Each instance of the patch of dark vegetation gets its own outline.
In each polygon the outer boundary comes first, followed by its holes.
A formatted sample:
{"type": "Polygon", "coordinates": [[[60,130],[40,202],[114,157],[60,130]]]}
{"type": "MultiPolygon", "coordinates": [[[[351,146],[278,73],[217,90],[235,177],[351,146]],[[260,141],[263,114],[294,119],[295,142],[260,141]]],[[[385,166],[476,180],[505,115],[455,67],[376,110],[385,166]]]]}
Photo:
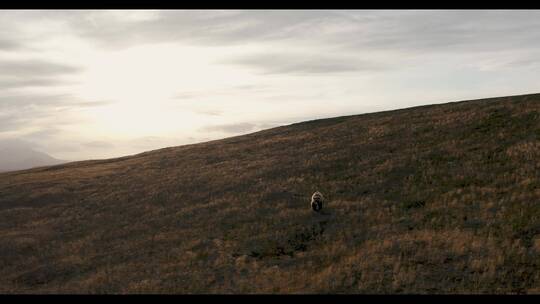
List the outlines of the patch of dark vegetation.
{"type": "Polygon", "coordinates": [[[411,201],[406,201],[402,202],[401,207],[407,210],[413,209],[425,207],[426,203],[424,200],[409,200],[411,201]]]}
{"type": "Polygon", "coordinates": [[[295,253],[307,251],[310,244],[315,241],[323,235],[327,221],[318,221],[309,227],[297,228],[295,230],[292,234],[285,239],[281,240],[267,240],[259,249],[251,250],[247,256],[260,259],[269,258],[278,258],[282,256],[287,256],[294,257],[295,253]]]}
{"type": "Polygon", "coordinates": [[[532,242],[534,238],[540,235],[540,225],[537,225],[532,227],[519,230],[515,233],[514,237],[521,240],[526,248],[530,248],[533,244],[532,242]]]}
{"type": "Polygon", "coordinates": [[[472,131],[476,133],[485,134],[492,134],[512,124],[514,121],[512,118],[512,113],[509,109],[503,108],[497,108],[492,110],[487,117],[481,120],[476,124],[472,127],[472,131]]]}

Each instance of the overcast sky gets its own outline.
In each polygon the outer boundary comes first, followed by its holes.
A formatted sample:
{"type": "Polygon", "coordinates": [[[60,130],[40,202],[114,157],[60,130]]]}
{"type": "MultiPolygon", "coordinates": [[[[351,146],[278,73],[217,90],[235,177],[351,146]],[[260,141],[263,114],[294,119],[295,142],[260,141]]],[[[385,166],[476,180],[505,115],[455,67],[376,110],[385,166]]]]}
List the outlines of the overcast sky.
{"type": "Polygon", "coordinates": [[[310,119],[348,115],[465,99],[540,92],[540,11],[173,11],[0,11],[0,141],[21,140],[59,159],[74,160],[115,157],[165,147],[216,139],[310,119]]]}

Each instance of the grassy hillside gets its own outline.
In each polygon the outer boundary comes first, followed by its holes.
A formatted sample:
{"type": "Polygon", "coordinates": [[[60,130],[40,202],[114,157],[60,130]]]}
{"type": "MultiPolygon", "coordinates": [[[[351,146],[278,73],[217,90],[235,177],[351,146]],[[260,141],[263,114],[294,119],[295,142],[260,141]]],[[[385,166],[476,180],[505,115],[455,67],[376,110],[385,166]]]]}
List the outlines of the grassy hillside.
{"type": "Polygon", "coordinates": [[[7,293],[334,293],[540,293],[540,94],[460,102],[305,122],[207,143],[168,148],[116,159],[78,162],[50,167],[0,174],[0,292],[7,293]],[[321,213],[312,212],[309,205],[310,195],[318,189],[328,198],[321,213]]]}

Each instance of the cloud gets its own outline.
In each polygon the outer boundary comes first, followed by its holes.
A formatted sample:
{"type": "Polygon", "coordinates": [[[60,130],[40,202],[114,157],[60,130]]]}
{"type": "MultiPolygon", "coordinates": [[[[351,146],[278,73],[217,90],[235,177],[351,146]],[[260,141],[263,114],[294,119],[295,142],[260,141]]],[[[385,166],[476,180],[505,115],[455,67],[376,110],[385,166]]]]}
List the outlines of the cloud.
{"type": "Polygon", "coordinates": [[[205,110],[194,110],[195,113],[200,114],[211,116],[221,116],[223,113],[223,111],[219,110],[214,110],[209,109],[205,110]]]}
{"type": "Polygon", "coordinates": [[[73,81],[68,81],[59,79],[55,79],[43,77],[44,78],[20,77],[0,77],[0,89],[17,89],[29,87],[43,87],[63,85],[69,84],[73,84],[73,81]]]}
{"type": "Polygon", "coordinates": [[[137,44],[177,41],[186,41],[201,45],[228,45],[241,43],[249,41],[258,41],[268,39],[289,39],[289,32],[294,31],[299,22],[305,24],[332,14],[332,12],[304,11],[214,11],[169,10],[156,12],[152,18],[139,20],[138,22],[124,18],[118,18],[105,12],[91,11],[73,18],[64,12],[63,17],[68,18],[72,29],[80,36],[96,41],[106,47],[127,47],[137,44]]]}
{"type": "Polygon", "coordinates": [[[8,61],[4,60],[0,62],[0,70],[2,70],[2,73],[7,75],[14,76],[51,76],[81,72],[82,68],[69,65],[46,61],[40,60],[18,60],[8,61]]]}
{"type": "MultiPolygon", "coordinates": [[[[309,10],[219,11],[177,10],[155,11],[60,11],[42,11],[4,12],[1,16],[14,26],[32,22],[37,17],[47,23],[62,23],[66,25],[60,33],[73,35],[91,41],[104,48],[127,48],[135,45],[165,42],[174,42],[210,46],[252,45],[256,44],[281,49],[278,58],[272,58],[273,54],[256,54],[240,58],[231,58],[230,62],[258,68],[264,73],[291,73],[314,74],[367,71],[380,68],[372,64],[382,52],[402,52],[399,56],[403,61],[410,56],[423,56],[427,53],[488,52],[499,52],[507,50],[528,49],[534,50],[540,46],[540,11],[487,11],[443,10],[427,11],[309,10]],[[324,56],[306,54],[307,59],[297,54],[289,54],[290,49],[324,50],[324,56]],[[350,58],[342,59],[346,53],[362,60],[349,64],[350,58]],[[257,61],[258,59],[279,64],[274,67],[257,61]]],[[[0,38],[0,48],[3,40],[6,47],[14,47],[11,35],[0,38]]],[[[43,38],[35,36],[25,37],[27,42],[43,38]]]]}
{"type": "Polygon", "coordinates": [[[52,11],[26,12],[18,14],[18,21],[31,21],[35,13],[45,20],[61,20],[68,23],[70,29],[75,35],[92,40],[107,48],[122,48],[140,44],[166,42],[187,42],[194,44],[213,46],[260,43],[283,42],[292,47],[324,46],[335,49],[347,49],[351,51],[376,50],[393,50],[446,51],[447,47],[454,50],[470,48],[487,51],[496,47],[500,50],[540,45],[538,29],[540,25],[540,11],[466,11],[462,10],[422,11],[310,10],[270,10],[218,11],[168,10],[166,11],[126,11],[121,14],[109,11],[52,11]]]}
{"type": "Polygon", "coordinates": [[[61,133],[61,130],[60,130],[56,128],[52,128],[48,127],[50,128],[45,128],[38,131],[33,132],[26,135],[25,134],[25,138],[32,140],[32,141],[41,139],[45,139],[56,136],[57,135],[61,133]]]}
{"type": "Polygon", "coordinates": [[[256,54],[221,62],[232,64],[245,66],[257,69],[264,74],[282,74],[286,73],[303,74],[322,74],[352,72],[370,72],[382,70],[388,68],[380,64],[374,62],[362,61],[350,56],[336,56],[313,54],[306,54],[284,53],[280,54],[268,53],[263,54],[256,54]]]}
{"type": "Polygon", "coordinates": [[[188,91],[180,92],[176,94],[171,98],[176,99],[192,99],[204,97],[234,95],[240,92],[244,93],[247,92],[253,93],[266,92],[272,89],[269,85],[251,84],[246,84],[244,85],[237,85],[229,87],[218,89],[210,90],[192,91],[188,91]]]}
{"type": "Polygon", "coordinates": [[[10,131],[17,130],[20,128],[28,127],[35,123],[42,118],[51,116],[54,113],[50,110],[54,110],[59,103],[55,100],[46,98],[42,100],[38,98],[28,97],[28,99],[21,96],[6,96],[4,97],[0,97],[0,133],[10,131]],[[42,101],[42,104],[36,104],[34,103],[42,101]]]}
{"type": "Polygon", "coordinates": [[[9,40],[4,38],[0,38],[0,51],[11,51],[16,50],[20,48],[20,44],[13,40],[9,40]]]}
{"type": "Polygon", "coordinates": [[[211,132],[237,133],[241,133],[248,132],[252,130],[256,127],[256,125],[252,123],[236,123],[232,124],[227,124],[219,125],[207,126],[200,129],[200,131],[211,132]]]}
{"type": "Polygon", "coordinates": [[[114,148],[115,146],[115,145],[109,142],[101,141],[90,141],[92,142],[87,142],[82,144],[83,146],[91,148],[107,149],[114,148]]]}
{"type": "Polygon", "coordinates": [[[69,110],[75,110],[88,107],[101,106],[110,102],[106,101],[91,101],[83,100],[71,94],[54,94],[50,95],[32,94],[18,94],[14,95],[0,96],[0,133],[4,132],[17,130],[23,128],[35,127],[50,123],[45,119],[55,118],[55,123],[58,124],[69,121],[76,123],[77,121],[67,115],[63,115],[58,111],[69,110]]]}
{"type": "Polygon", "coordinates": [[[82,68],[64,64],[39,60],[2,60],[0,63],[0,69],[3,73],[0,77],[0,89],[18,89],[28,87],[46,87],[70,84],[76,83],[72,80],[67,80],[62,78],[63,76],[76,74],[82,71],[82,68]]]}
{"type": "Polygon", "coordinates": [[[180,145],[181,144],[186,144],[185,139],[177,138],[164,137],[158,136],[144,136],[146,137],[141,137],[130,140],[125,143],[125,145],[135,149],[138,152],[146,151],[148,150],[180,145]]]}
{"type": "Polygon", "coordinates": [[[101,106],[112,103],[110,101],[102,100],[92,101],[84,100],[71,94],[52,94],[48,95],[42,94],[16,94],[4,96],[0,96],[0,110],[8,110],[10,109],[21,110],[26,107],[47,108],[63,107],[66,108],[72,107],[77,108],[101,106]]]}
{"type": "MultiPolygon", "coordinates": [[[[55,11],[33,11],[3,12],[0,17],[3,27],[13,29],[38,19],[46,24],[64,24],[61,34],[68,33],[94,42],[105,48],[126,48],[134,45],[167,42],[184,42],[192,44],[211,46],[224,46],[259,43],[280,43],[295,48],[325,47],[333,50],[362,51],[394,51],[399,50],[441,52],[473,49],[487,51],[540,46],[540,11],[506,11],[502,10],[486,11],[447,10],[423,11],[315,10],[265,10],[221,11],[211,10],[121,11],[55,11]]],[[[24,37],[28,43],[44,37],[15,33],[0,34],[0,48],[12,49],[21,45],[12,41],[15,34],[24,37]]]]}

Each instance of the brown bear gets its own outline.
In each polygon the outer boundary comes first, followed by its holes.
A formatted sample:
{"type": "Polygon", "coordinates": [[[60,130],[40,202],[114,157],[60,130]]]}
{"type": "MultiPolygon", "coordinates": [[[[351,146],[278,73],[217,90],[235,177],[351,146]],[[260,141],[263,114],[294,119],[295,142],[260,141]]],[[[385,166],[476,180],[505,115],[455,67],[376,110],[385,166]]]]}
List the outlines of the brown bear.
{"type": "Polygon", "coordinates": [[[318,191],[317,191],[312,195],[311,199],[311,203],[310,203],[313,210],[316,212],[320,211],[322,208],[322,206],[324,198],[322,194],[318,191]]]}

